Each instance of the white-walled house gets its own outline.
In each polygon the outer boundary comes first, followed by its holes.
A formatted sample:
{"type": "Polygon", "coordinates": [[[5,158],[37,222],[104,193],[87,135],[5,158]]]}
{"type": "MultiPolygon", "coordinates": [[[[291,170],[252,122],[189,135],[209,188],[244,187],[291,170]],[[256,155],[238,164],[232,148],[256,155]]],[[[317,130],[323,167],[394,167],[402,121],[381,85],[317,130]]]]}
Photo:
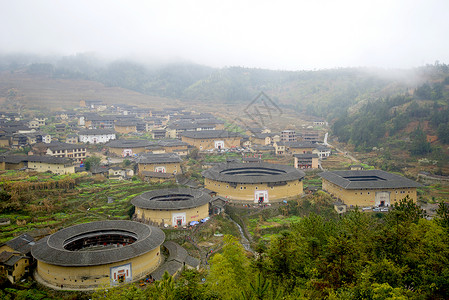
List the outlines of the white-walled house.
{"type": "Polygon", "coordinates": [[[83,130],[79,132],[79,141],[83,143],[98,144],[102,143],[106,143],[112,140],[116,139],[116,134],[114,130],[108,129],[86,129],[88,130],[83,130]]]}

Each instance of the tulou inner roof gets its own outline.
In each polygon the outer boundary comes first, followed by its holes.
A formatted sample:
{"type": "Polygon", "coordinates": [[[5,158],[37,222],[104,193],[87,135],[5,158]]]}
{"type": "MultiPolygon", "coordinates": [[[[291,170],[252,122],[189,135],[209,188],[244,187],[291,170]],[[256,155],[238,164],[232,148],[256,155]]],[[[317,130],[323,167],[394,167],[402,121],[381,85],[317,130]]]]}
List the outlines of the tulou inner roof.
{"type": "Polygon", "coordinates": [[[187,188],[176,188],[174,189],[163,189],[146,192],[132,199],[131,202],[134,206],[147,209],[155,209],[176,210],[197,207],[209,203],[212,198],[207,194],[199,190],[187,188]]]}
{"type": "Polygon", "coordinates": [[[142,255],[160,246],[165,241],[165,234],[159,228],[136,222],[121,220],[112,220],[110,221],[100,221],[76,225],[61,230],[53,234],[38,241],[32,248],[32,256],[38,260],[49,264],[63,266],[87,266],[108,264],[126,260],[142,255]],[[102,232],[106,234],[111,231],[124,232],[136,239],[132,244],[117,248],[94,251],[71,251],[64,248],[70,240],[79,236],[98,235],[102,232]]]}
{"type": "Polygon", "coordinates": [[[284,181],[300,180],[306,176],[304,172],[293,167],[284,165],[264,163],[225,163],[216,166],[208,170],[203,171],[202,175],[206,178],[213,180],[232,183],[247,183],[251,184],[260,183],[272,183],[284,181]]]}

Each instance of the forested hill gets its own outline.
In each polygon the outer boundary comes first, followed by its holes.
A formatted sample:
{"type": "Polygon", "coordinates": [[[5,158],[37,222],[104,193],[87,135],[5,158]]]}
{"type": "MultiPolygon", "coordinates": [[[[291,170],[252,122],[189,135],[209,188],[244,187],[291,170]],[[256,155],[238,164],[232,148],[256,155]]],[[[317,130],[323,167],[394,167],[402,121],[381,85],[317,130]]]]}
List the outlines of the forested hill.
{"type": "Polygon", "coordinates": [[[279,71],[238,67],[214,68],[190,63],[156,64],[151,65],[121,60],[122,61],[105,62],[90,55],[83,54],[69,57],[44,57],[16,55],[0,56],[0,70],[12,72],[24,71],[30,74],[55,78],[90,80],[100,82],[108,86],[121,87],[149,95],[181,99],[185,101],[202,101],[222,103],[249,103],[261,90],[280,104],[308,114],[332,120],[354,105],[404,92],[432,79],[433,75],[441,65],[435,65],[409,70],[372,70],[360,68],[348,68],[312,71],[279,71]]]}
{"type": "Polygon", "coordinates": [[[355,110],[348,110],[336,119],[332,126],[334,134],[338,136],[341,142],[351,143],[359,150],[368,150],[374,147],[388,146],[394,148],[402,148],[409,151],[413,155],[427,155],[437,151],[442,144],[449,145],[449,72],[446,66],[434,66],[432,76],[428,77],[428,81],[405,93],[399,93],[384,97],[380,97],[361,105],[355,110]]]}

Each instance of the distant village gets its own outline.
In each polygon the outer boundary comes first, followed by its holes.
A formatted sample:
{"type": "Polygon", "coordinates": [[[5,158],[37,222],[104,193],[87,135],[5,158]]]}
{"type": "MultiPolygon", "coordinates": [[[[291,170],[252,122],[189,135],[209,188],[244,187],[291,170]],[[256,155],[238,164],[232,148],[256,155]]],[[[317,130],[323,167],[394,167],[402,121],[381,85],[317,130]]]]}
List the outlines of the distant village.
{"type": "MultiPolygon", "coordinates": [[[[86,171],[83,165],[84,159],[100,153],[109,159],[100,166],[90,170],[93,174],[100,172],[112,178],[125,179],[137,175],[151,180],[168,179],[182,173],[181,165],[182,159],[188,155],[193,148],[201,152],[218,153],[228,151],[242,153],[243,162],[253,162],[261,160],[263,154],[295,157],[295,167],[300,169],[319,168],[319,161],[331,155],[331,149],[323,145],[318,131],[311,130],[300,132],[293,130],[284,130],[280,132],[273,132],[268,128],[243,128],[241,132],[226,130],[225,121],[218,119],[210,113],[197,113],[181,109],[173,108],[161,110],[144,109],[130,106],[125,104],[108,106],[97,100],[81,100],[79,109],[57,113],[53,116],[40,116],[25,120],[17,113],[0,113],[0,146],[12,150],[29,149],[27,155],[4,154],[0,156],[1,170],[33,170],[39,172],[52,172],[58,174],[67,174],[86,171]],[[110,161],[114,158],[129,158],[138,165],[136,169],[117,170],[110,161]],[[101,145],[101,149],[88,146],[101,145]]],[[[315,121],[313,125],[324,125],[325,121],[315,121]]]]}
{"type": "Polygon", "coordinates": [[[241,128],[230,130],[226,120],[220,119],[210,113],[199,113],[180,108],[171,108],[158,110],[138,108],[124,104],[108,105],[96,100],[82,100],[76,110],[41,115],[27,119],[16,113],[0,112],[0,146],[5,150],[0,156],[0,170],[7,171],[15,170],[64,175],[85,172],[106,177],[111,180],[131,180],[136,177],[150,184],[166,182],[177,184],[176,188],[156,189],[134,197],[131,202],[135,209],[132,220],[101,221],[75,225],[38,240],[26,233],[0,245],[0,266],[10,281],[14,283],[30,270],[30,266],[37,262],[35,280],[54,289],[92,289],[104,284],[116,285],[121,282],[131,282],[150,275],[152,280],[159,280],[166,271],[175,276],[183,267],[200,268],[200,260],[189,255],[182,247],[165,239],[164,228],[181,229],[207,222],[210,217],[222,213],[228,204],[246,207],[270,206],[274,203],[284,204],[290,199],[317,191],[313,186],[304,187],[303,181],[308,171],[321,171],[322,189],[335,200],[335,209],[340,213],[357,206],[367,210],[387,212],[390,206],[407,196],[416,203],[419,184],[401,176],[378,170],[365,170],[357,164],[344,171],[323,171],[322,162],[332,155],[332,149],[324,140],[325,130],[314,130],[315,126],[326,129],[327,125],[323,120],[312,120],[309,126],[299,133],[293,128],[276,131],[266,128],[241,128]],[[187,162],[192,162],[200,155],[221,155],[233,153],[232,157],[220,162],[205,162],[201,167],[201,181],[189,175],[187,162]],[[162,259],[161,248],[168,250],[168,258],[162,259]],[[113,249],[104,256],[99,249],[113,249]],[[88,160],[97,156],[100,160],[94,164],[88,160]]]}

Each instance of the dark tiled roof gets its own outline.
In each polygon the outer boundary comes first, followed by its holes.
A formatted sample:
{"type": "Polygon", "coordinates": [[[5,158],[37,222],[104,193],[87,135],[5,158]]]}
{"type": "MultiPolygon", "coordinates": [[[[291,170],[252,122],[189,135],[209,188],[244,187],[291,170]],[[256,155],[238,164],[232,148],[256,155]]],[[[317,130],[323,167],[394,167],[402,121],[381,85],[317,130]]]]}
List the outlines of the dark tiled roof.
{"type": "Polygon", "coordinates": [[[178,272],[183,268],[183,264],[177,261],[171,260],[173,261],[167,261],[159,268],[150,274],[156,280],[161,280],[166,270],[171,276],[172,276],[176,274],[178,272]]]}
{"type": "Polygon", "coordinates": [[[267,137],[271,137],[274,135],[271,133],[254,133],[253,136],[258,139],[265,139],[267,137]]]}
{"type": "Polygon", "coordinates": [[[203,130],[201,131],[187,131],[182,133],[181,135],[189,138],[200,139],[202,138],[206,139],[211,138],[239,138],[243,137],[239,133],[235,132],[231,132],[223,130],[203,130]]]}
{"type": "Polygon", "coordinates": [[[158,145],[163,147],[167,147],[184,146],[188,146],[188,143],[182,141],[177,139],[162,139],[157,142],[158,145]]]}
{"type": "Polygon", "coordinates": [[[273,151],[276,149],[272,146],[268,145],[252,145],[251,148],[252,149],[255,151],[273,151]]]}
{"type": "Polygon", "coordinates": [[[60,158],[52,156],[48,156],[46,155],[42,156],[32,155],[34,156],[12,155],[6,155],[8,156],[3,155],[5,156],[0,156],[0,162],[12,163],[17,164],[21,162],[40,162],[54,164],[70,164],[74,161],[68,158],[60,158]]]}
{"type": "Polygon", "coordinates": [[[354,171],[331,171],[318,174],[323,178],[345,189],[373,189],[396,188],[400,188],[421,187],[422,185],[416,182],[401,176],[379,170],[358,170],[354,171]]]}
{"type": "Polygon", "coordinates": [[[151,145],[155,143],[152,142],[147,140],[134,140],[116,139],[118,140],[113,140],[104,145],[114,148],[135,148],[146,147],[151,145]]]}
{"type": "Polygon", "coordinates": [[[264,163],[236,163],[220,164],[208,170],[203,171],[202,174],[206,178],[219,181],[233,183],[248,183],[252,184],[259,183],[272,183],[296,180],[304,178],[305,173],[293,167],[284,165],[264,163]]]}
{"type": "Polygon", "coordinates": [[[1,155],[0,158],[0,162],[12,163],[13,164],[18,164],[18,163],[27,161],[27,156],[19,155],[1,155]]]}
{"type": "Polygon", "coordinates": [[[123,127],[136,126],[138,122],[136,121],[129,120],[125,121],[119,121],[115,122],[115,126],[123,127]]]}
{"type": "Polygon", "coordinates": [[[49,156],[28,156],[27,162],[38,162],[52,164],[72,164],[73,162],[73,160],[69,158],[64,158],[49,156]]]}
{"type": "Polygon", "coordinates": [[[170,153],[154,154],[147,153],[141,155],[136,159],[137,163],[148,164],[169,163],[178,163],[182,162],[182,160],[179,156],[179,155],[174,153],[170,153]]]}
{"type": "Polygon", "coordinates": [[[316,148],[317,146],[316,144],[300,142],[285,142],[285,146],[289,147],[290,148],[316,148]]]}
{"type": "Polygon", "coordinates": [[[5,244],[14,250],[20,253],[25,254],[29,253],[32,247],[35,243],[34,238],[27,234],[23,234],[13,239],[6,242],[5,244]]]}
{"type": "Polygon", "coordinates": [[[78,134],[81,135],[100,135],[115,134],[115,131],[111,129],[89,129],[85,130],[80,130],[78,134]]]}
{"type": "Polygon", "coordinates": [[[54,265],[65,266],[87,266],[108,264],[127,260],[144,254],[160,246],[163,242],[165,238],[163,231],[158,228],[144,224],[131,221],[117,220],[112,221],[103,221],[87,223],[73,226],[63,229],[48,237],[39,240],[32,249],[32,254],[35,259],[54,265]],[[128,232],[138,237],[135,242],[126,246],[111,249],[92,251],[69,251],[63,248],[68,239],[81,235],[92,233],[106,232],[115,230],[128,232]]]}
{"type": "Polygon", "coordinates": [[[175,210],[196,207],[206,204],[211,200],[210,196],[200,190],[187,188],[176,188],[172,189],[165,189],[149,191],[137,196],[131,200],[131,203],[137,207],[149,209],[156,209],[175,210]]]}
{"type": "Polygon", "coordinates": [[[4,251],[0,253],[0,263],[4,263],[8,261],[14,254],[12,252],[4,251]]]}
{"type": "Polygon", "coordinates": [[[8,260],[4,262],[5,265],[13,267],[11,266],[13,266],[20,260],[23,258],[28,258],[28,257],[20,255],[14,255],[12,256],[8,259],[8,260]]]}
{"type": "Polygon", "coordinates": [[[45,144],[45,146],[53,151],[58,150],[69,150],[85,148],[85,146],[83,145],[70,144],[58,142],[52,142],[49,144],[45,144]]]}
{"type": "Polygon", "coordinates": [[[310,154],[307,153],[303,154],[295,154],[292,156],[299,158],[307,159],[307,158],[311,159],[309,158],[318,158],[318,155],[316,154],[310,154]]]}
{"type": "Polygon", "coordinates": [[[142,175],[147,177],[154,178],[169,179],[174,177],[174,174],[168,173],[157,172],[147,171],[142,171],[141,173],[142,175]]]}

